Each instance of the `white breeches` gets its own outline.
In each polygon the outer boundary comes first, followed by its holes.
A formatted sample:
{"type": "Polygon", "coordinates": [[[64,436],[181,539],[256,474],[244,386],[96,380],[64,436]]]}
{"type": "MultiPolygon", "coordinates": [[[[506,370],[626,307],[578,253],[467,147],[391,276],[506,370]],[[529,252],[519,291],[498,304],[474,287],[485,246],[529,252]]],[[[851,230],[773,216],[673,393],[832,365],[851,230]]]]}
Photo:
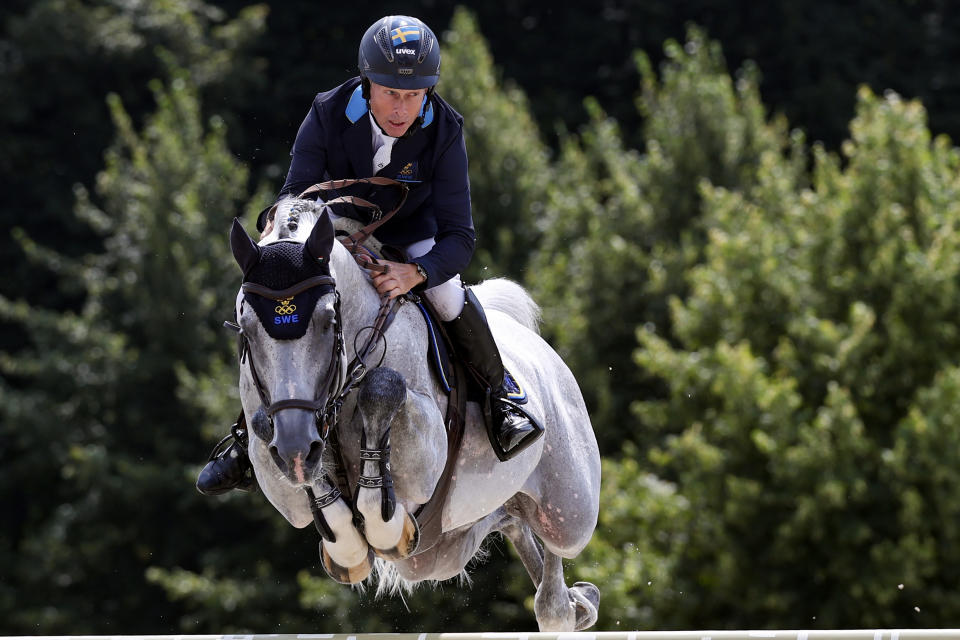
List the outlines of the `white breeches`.
{"type": "MultiPolygon", "coordinates": [[[[436,309],[442,321],[450,321],[456,319],[462,311],[465,301],[465,295],[462,282],[459,273],[441,284],[426,290],[422,292],[436,309]]],[[[411,260],[424,255],[434,246],[435,242],[434,238],[424,239],[403,247],[411,260]]]]}

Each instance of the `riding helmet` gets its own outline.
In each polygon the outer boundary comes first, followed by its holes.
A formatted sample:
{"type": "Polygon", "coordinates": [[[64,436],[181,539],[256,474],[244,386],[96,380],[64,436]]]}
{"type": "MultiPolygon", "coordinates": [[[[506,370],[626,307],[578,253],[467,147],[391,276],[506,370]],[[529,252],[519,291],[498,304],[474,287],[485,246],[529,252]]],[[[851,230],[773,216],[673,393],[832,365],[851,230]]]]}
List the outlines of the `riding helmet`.
{"type": "Polygon", "coordinates": [[[358,60],[358,66],[366,94],[369,81],[394,89],[431,89],[438,83],[441,57],[439,44],[432,30],[418,18],[405,16],[385,16],[368,28],[360,42],[358,60]]]}

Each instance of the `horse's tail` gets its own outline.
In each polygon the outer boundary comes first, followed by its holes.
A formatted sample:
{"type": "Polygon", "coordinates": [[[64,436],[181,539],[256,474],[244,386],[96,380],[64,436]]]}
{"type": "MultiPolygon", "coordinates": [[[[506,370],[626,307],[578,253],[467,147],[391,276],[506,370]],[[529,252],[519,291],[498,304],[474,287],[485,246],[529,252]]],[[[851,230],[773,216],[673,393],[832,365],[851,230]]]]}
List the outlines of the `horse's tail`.
{"type": "Polygon", "coordinates": [[[538,333],[541,316],[540,308],[537,304],[522,286],[515,282],[504,278],[488,279],[471,288],[486,311],[495,310],[505,313],[533,331],[538,333]]]}

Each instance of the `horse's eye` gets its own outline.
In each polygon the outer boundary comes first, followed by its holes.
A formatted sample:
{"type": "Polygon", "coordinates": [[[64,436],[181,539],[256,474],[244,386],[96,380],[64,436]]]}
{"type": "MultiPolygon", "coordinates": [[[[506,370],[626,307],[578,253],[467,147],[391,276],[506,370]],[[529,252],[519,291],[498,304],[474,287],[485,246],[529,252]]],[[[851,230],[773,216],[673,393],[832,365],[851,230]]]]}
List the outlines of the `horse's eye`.
{"type": "Polygon", "coordinates": [[[336,316],[332,309],[327,309],[322,313],[321,322],[321,327],[322,331],[327,332],[336,329],[336,316]]]}

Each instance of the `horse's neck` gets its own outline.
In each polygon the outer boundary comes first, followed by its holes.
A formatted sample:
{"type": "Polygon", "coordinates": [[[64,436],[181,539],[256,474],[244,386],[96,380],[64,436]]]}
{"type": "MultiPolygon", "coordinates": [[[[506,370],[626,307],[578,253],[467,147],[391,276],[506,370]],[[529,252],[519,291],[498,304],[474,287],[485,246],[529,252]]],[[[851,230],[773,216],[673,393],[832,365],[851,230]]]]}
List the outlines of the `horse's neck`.
{"type": "Polygon", "coordinates": [[[341,297],[341,310],[344,334],[348,348],[354,344],[354,338],[360,330],[373,324],[379,309],[379,298],[367,275],[357,264],[350,252],[339,242],[335,242],[331,258],[331,265],[341,297]]]}

